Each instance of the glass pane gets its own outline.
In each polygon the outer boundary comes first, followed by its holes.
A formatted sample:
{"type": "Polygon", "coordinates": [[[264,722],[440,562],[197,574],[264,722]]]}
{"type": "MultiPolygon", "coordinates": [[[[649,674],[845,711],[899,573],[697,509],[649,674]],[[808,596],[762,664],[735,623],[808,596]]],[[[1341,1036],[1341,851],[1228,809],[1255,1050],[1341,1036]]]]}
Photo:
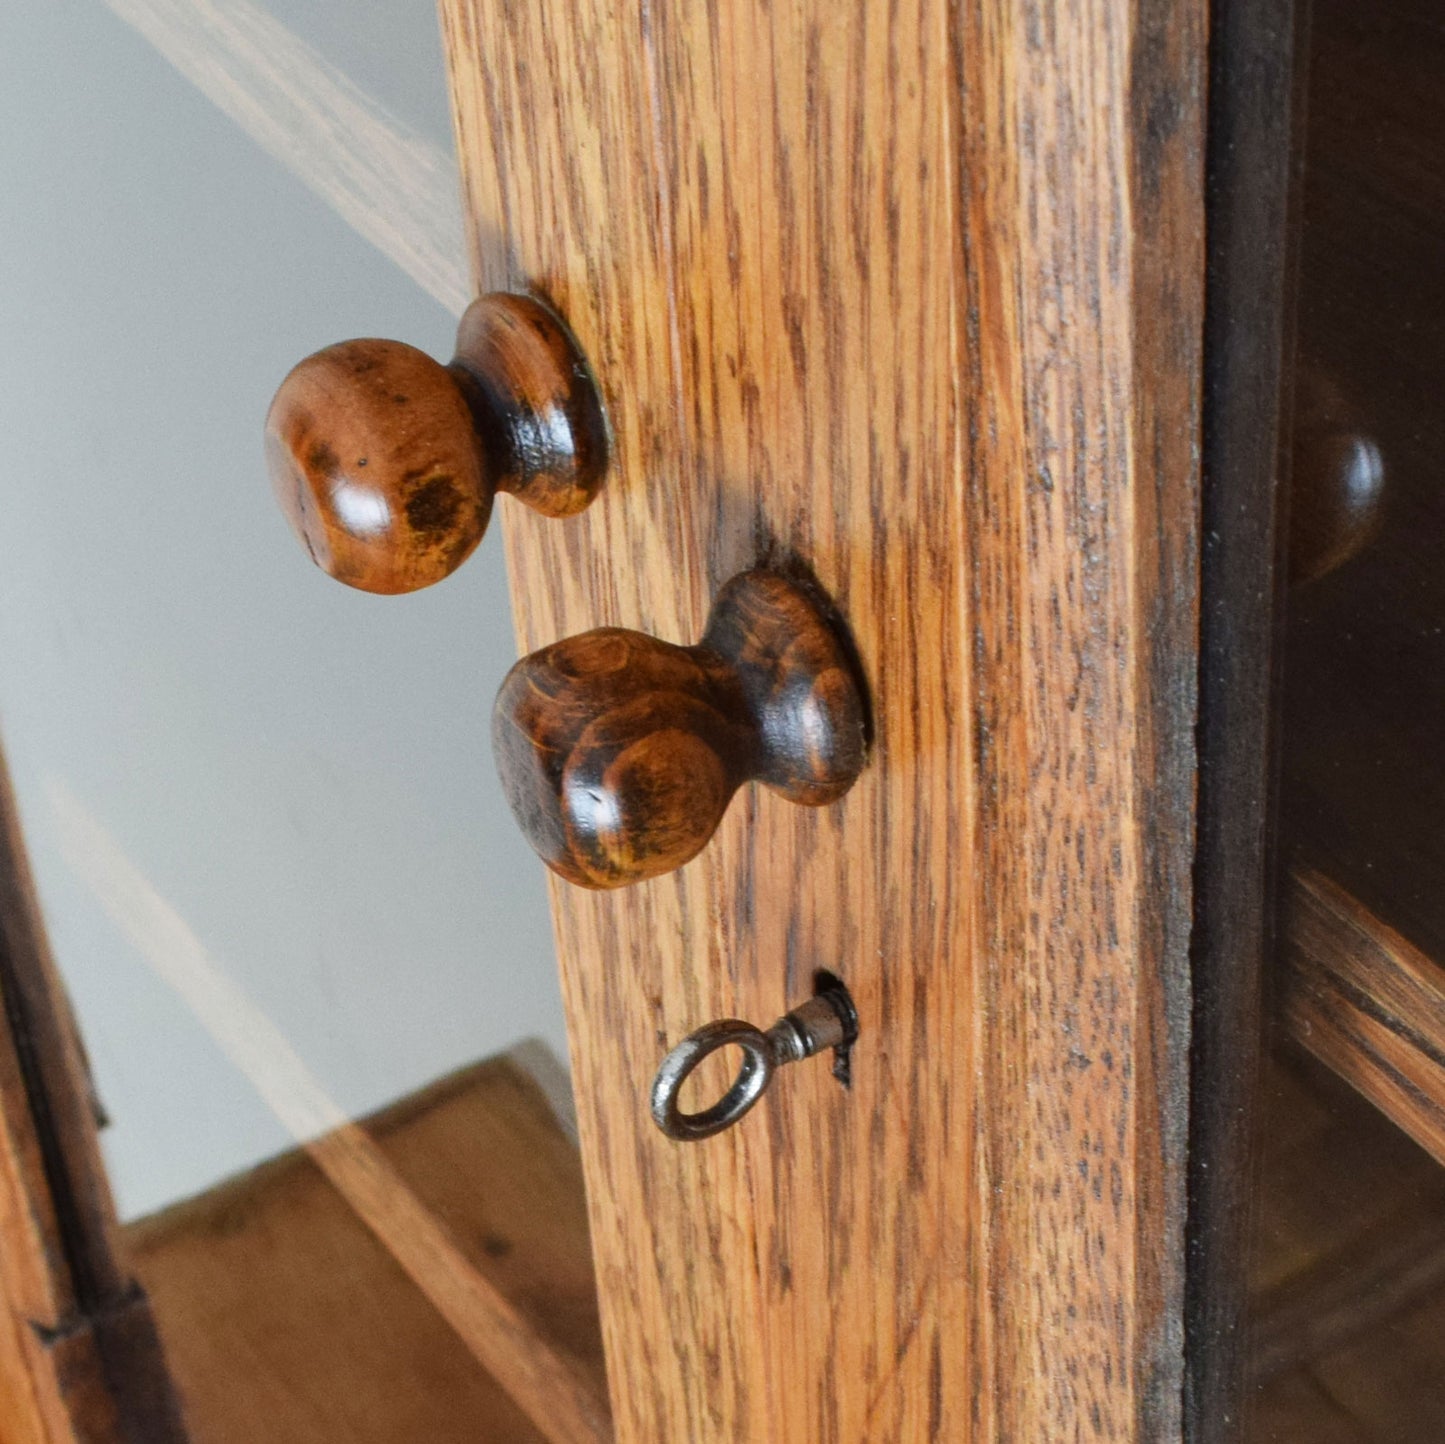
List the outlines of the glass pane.
{"type": "Polygon", "coordinates": [[[386,599],[346,589],[312,566],[277,512],[264,471],[260,430],[273,389],[296,360],[347,336],[393,336],[449,359],[457,318],[224,114],[184,74],[236,57],[351,94],[350,69],[378,115],[453,177],[444,67],[432,4],[379,5],[176,6],[118,3],[24,7],[0,26],[0,163],[9,201],[0,211],[0,431],[6,438],[5,503],[0,520],[0,718],[47,925],[94,1067],[108,1169],[188,1401],[203,1413],[222,1392],[186,1371],[247,1371],[239,1399],[266,1410],[243,1436],[196,1419],[197,1437],[477,1439],[482,1407],[509,1421],[490,1437],[535,1437],[476,1364],[465,1318],[427,1351],[445,1307],[419,1278],[414,1246],[434,1228],[464,1267],[527,1299],[542,1336],[564,1354],[599,1367],[579,1169],[569,1132],[565,1039],[543,870],[513,827],[490,761],[490,700],[515,654],[499,535],[440,587],[386,599]],[[305,1353],[308,1329],[336,1332],[354,1361],[349,1397],[305,1353]],[[362,1185],[381,1152],[386,1214],[362,1185]],[[377,1116],[365,1136],[346,1125],[377,1116]]]}
{"type": "Polygon", "coordinates": [[[1445,991],[1445,614],[1445,498],[1439,382],[1445,366],[1445,13],[1427,0],[1318,0],[1310,29],[1299,276],[1291,574],[1284,662],[1281,926],[1274,978],[1277,1034],[1266,1071],[1260,1188],[1251,1286],[1255,1440],[1430,1442],[1445,1438],[1445,1132],[1445,1070],[1430,1016],[1445,991]]]}

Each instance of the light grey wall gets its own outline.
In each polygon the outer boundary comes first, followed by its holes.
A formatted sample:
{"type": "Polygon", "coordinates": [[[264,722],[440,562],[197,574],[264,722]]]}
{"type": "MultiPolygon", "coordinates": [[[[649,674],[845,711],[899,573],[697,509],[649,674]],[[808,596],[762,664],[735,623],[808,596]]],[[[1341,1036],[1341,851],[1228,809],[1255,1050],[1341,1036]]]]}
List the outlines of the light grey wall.
{"type": "MultiPolygon", "coordinates": [[[[348,335],[391,335],[448,357],[456,321],[258,149],[97,0],[34,5],[0,1],[0,718],[54,947],[75,1000],[108,1112],[107,1157],[127,1217],[193,1192],[291,1142],[252,1089],[107,917],[59,849],[51,796],[57,782],[76,796],[285,1035],[340,1106],[359,1113],[531,1035],[565,1050],[542,871],[512,827],[494,778],[486,729],[492,694],[514,655],[501,553],[495,533],[455,578],[412,597],[376,598],[338,586],[310,565],[275,510],[261,463],[260,424],[277,381],[305,353],[348,335]]],[[[450,148],[444,75],[432,4],[276,2],[274,12],[404,121],[450,148]]]]}

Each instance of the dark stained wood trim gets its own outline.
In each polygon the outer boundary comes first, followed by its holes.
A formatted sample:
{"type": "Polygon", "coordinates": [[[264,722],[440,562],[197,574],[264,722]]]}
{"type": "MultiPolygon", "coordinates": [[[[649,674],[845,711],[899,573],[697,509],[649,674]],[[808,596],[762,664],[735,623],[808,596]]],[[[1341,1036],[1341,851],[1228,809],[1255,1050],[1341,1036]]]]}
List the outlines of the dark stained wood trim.
{"type": "Polygon", "coordinates": [[[1287,309],[1295,0],[1216,0],[1212,7],[1207,197],[1208,250],[1204,358],[1198,837],[1195,882],[1186,1306],[1185,1431],[1192,1444],[1221,1444],[1238,1436],[1243,1373],[1244,1242],[1248,1235],[1251,1131],[1262,1037],[1261,974],[1268,941],[1268,837],[1273,769],[1270,764],[1279,584],[1276,476],[1290,335],[1287,309]]]}
{"type": "Polygon", "coordinates": [[[113,1209],[99,1157],[88,1087],[78,1054],[77,1036],[45,941],[9,781],[0,777],[0,995],[20,1069],[53,1214],[49,1229],[55,1266],[64,1268],[68,1279],[67,1302],[77,1311],[114,1300],[124,1293],[124,1279],[108,1242],[113,1209]]]}
{"type": "Polygon", "coordinates": [[[78,1444],[186,1444],[188,1436],[162,1350],[149,1300],[139,1285],[130,1284],[124,1294],[73,1317],[60,1332],[44,1336],[78,1444]]]}

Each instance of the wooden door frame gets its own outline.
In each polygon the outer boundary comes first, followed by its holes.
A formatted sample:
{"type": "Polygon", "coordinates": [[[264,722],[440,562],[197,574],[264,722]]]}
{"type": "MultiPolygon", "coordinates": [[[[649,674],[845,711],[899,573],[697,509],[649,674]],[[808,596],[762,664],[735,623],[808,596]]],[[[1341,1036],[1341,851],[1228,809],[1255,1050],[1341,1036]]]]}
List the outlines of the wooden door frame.
{"type": "Polygon", "coordinates": [[[620,1439],[744,1440],[1176,1438],[1183,1432],[1185,1203],[1195,789],[1206,4],[1191,0],[1128,7],[1066,2],[1038,14],[980,0],[853,7],[653,4],[643,13],[602,0],[545,0],[522,8],[443,0],[478,286],[539,289],[566,315],[597,368],[617,434],[618,465],[591,513],[562,525],[506,516],[509,564],[523,648],[607,622],[692,641],[717,586],[761,557],[802,557],[852,622],[879,713],[876,767],[829,815],[803,819],[765,797],[737,804],[708,852],[680,873],[603,899],[553,887],[620,1439]],[[657,1138],[637,1100],[665,1043],[720,1013],[767,1020],[817,965],[843,974],[864,1015],[851,1104],[803,1077],[746,1126],[692,1153],[657,1138]]]}

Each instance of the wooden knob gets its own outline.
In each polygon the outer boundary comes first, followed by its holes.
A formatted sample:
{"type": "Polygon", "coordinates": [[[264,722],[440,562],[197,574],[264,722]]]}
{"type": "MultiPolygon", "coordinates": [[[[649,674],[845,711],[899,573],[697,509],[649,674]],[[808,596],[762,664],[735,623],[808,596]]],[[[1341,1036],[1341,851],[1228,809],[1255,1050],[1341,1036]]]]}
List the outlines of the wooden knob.
{"type": "Polygon", "coordinates": [[[494,710],[493,741],[504,791],[526,837],[551,868],[573,883],[592,888],[617,887],[671,871],[695,857],[712,835],[737,787],[758,779],[794,802],[815,806],[835,801],[854,783],[866,759],[866,711],[862,690],[840,627],[811,591],[770,571],[754,570],[736,577],[722,588],[698,646],[680,647],[634,631],[606,627],[569,638],[523,658],[504,679],[494,710]]]}
{"type": "Polygon", "coordinates": [[[508,491],[544,515],[563,517],[585,509],[600,487],[607,459],[606,428],[600,398],[581,353],[562,322],[542,303],[523,295],[496,293],[475,300],[460,321],[455,359],[446,367],[404,342],[357,339],[326,348],[302,361],[281,383],[265,423],[268,468],[281,507],[314,561],[332,577],[364,590],[392,594],[420,589],[447,577],[472,552],[484,533],[496,491],[508,491]]]}
{"type": "Polygon", "coordinates": [[[1288,579],[1295,586],[1315,581],[1335,571],[1364,550],[1378,534],[1384,519],[1385,469],[1380,450],[1356,410],[1333,381],[1313,366],[1303,365],[1297,371],[1289,505],[1288,579]]]}

